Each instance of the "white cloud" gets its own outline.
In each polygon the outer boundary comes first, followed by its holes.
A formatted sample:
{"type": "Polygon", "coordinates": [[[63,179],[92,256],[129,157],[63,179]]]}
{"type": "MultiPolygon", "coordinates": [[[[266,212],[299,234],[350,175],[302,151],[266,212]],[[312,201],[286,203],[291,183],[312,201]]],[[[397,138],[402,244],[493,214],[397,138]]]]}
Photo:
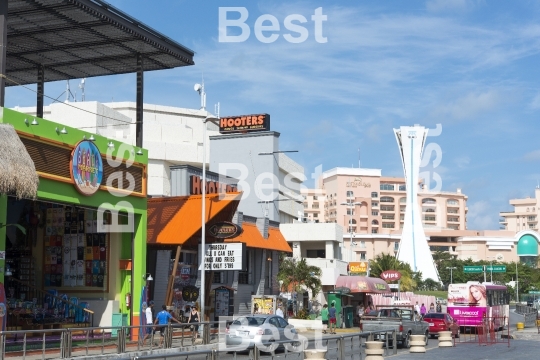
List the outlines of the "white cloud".
{"type": "Polygon", "coordinates": [[[540,109],[540,93],[534,97],[529,106],[533,109],[535,110],[540,109]]]}
{"type": "Polygon", "coordinates": [[[499,227],[497,222],[498,216],[498,212],[496,211],[494,206],[487,201],[479,201],[469,204],[469,209],[467,217],[468,222],[467,226],[469,230],[483,230],[498,229],[499,227]]]}
{"type": "Polygon", "coordinates": [[[501,105],[501,97],[497,91],[490,90],[482,93],[470,93],[453,101],[436,107],[434,111],[434,117],[438,118],[442,117],[448,119],[462,120],[467,119],[472,119],[481,114],[491,112],[501,105]]]}
{"type": "Polygon", "coordinates": [[[467,156],[463,156],[455,159],[454,158],[454,162],[457,166],[457,167],[462,169],[463,168],[467,167],[467,164],[468,166],[470,162],[470,158],[467,156]]]}
{"type": "Polygon", "coordinates": [[[534,150],[524,155],[524,159],[527,161],[540,161],[540,150],[534,150]]]}
{"type": "Polygon", "coordinates": [[[431,12],[462,12],[468,10],[472,4],[472,2],[467,0],[430,0],[426,2],[426,9],[431,12]]]}

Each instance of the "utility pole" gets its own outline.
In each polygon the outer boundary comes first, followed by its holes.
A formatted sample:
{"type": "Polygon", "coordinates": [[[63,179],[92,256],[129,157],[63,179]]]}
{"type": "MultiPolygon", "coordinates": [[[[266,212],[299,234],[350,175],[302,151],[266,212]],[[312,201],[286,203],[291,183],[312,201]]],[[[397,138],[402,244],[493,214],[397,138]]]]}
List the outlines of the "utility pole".
{"type": "Polygon", "coordinates": [[[451,271],[451,279],[450,284],[454,283],[453,282],[453,270],[458,268],[454,267],[447,267],[445,268],[451,271]]]}

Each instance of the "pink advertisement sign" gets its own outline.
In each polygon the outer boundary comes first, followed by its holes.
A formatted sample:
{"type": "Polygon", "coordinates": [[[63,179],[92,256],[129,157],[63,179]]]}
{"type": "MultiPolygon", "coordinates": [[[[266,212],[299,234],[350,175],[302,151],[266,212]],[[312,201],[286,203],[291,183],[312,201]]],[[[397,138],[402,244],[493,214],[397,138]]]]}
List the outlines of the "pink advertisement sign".
{"type": "Polygon", "coordinates": [[[449,305],[447,309],[447,313],[451,315],[456,321],[460,326],[477,326],[481,324],[485,313],[486,313],[486,307],[473,306],[475,307],[465,306],[453,307],[449,305]]]}
{"type": "Polygon", "coordinates": [[[475,284],[450,284],[448,290],[448,307],[457,306],[480,306],[485,307],[487,304],[487,298],[486,287],[481,284],[473,283],[475,284]]]}

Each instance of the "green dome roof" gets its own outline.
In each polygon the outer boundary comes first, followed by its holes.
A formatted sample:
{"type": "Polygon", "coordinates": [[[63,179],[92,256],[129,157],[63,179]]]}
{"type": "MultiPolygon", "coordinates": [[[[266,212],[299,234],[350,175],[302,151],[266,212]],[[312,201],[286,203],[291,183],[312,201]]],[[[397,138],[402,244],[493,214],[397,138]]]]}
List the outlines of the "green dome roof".
{"type": "Polygon", "coordinates": [[[538,256],[539,252],[538,251],[538,242],[537,238],[532,235],[526,234],[521,237],[518,242],[517,247],[517,252],[518,256],[538,256]]]}

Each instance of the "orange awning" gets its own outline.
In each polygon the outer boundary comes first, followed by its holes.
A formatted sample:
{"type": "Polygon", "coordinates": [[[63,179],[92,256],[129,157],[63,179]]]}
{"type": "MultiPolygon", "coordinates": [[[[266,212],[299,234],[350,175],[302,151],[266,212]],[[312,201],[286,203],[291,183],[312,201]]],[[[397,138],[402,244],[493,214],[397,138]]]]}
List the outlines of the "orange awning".
{"type": "MultiPolygon", "coordinates": [[[[148,210],[147,243],[151,244],[172,245],[183,245],[201,230],[202,195],[193,195],[190,196],[154,198],[148,199],[148,210]]],[[[242,195],[241,191],[236,193],[218,194],[210,194],[206,195],[206,222],[209,226],[213,222],[224,221],[231,221],[242,195]]]]}
{"type": "Polygon", "coordinates": [[[269,234],[268,239],[264,239],[262,235],[255,224],[243,222],[242,226],[243,232],[237,237],[225,240],[225,242],[232,243],[237,242],[241,242],[245,243],[247,247],[273,250],[287,252],[292,252],[291,248],[279,230],[280,229],[269,228],[268,230],[269,234]]]}

